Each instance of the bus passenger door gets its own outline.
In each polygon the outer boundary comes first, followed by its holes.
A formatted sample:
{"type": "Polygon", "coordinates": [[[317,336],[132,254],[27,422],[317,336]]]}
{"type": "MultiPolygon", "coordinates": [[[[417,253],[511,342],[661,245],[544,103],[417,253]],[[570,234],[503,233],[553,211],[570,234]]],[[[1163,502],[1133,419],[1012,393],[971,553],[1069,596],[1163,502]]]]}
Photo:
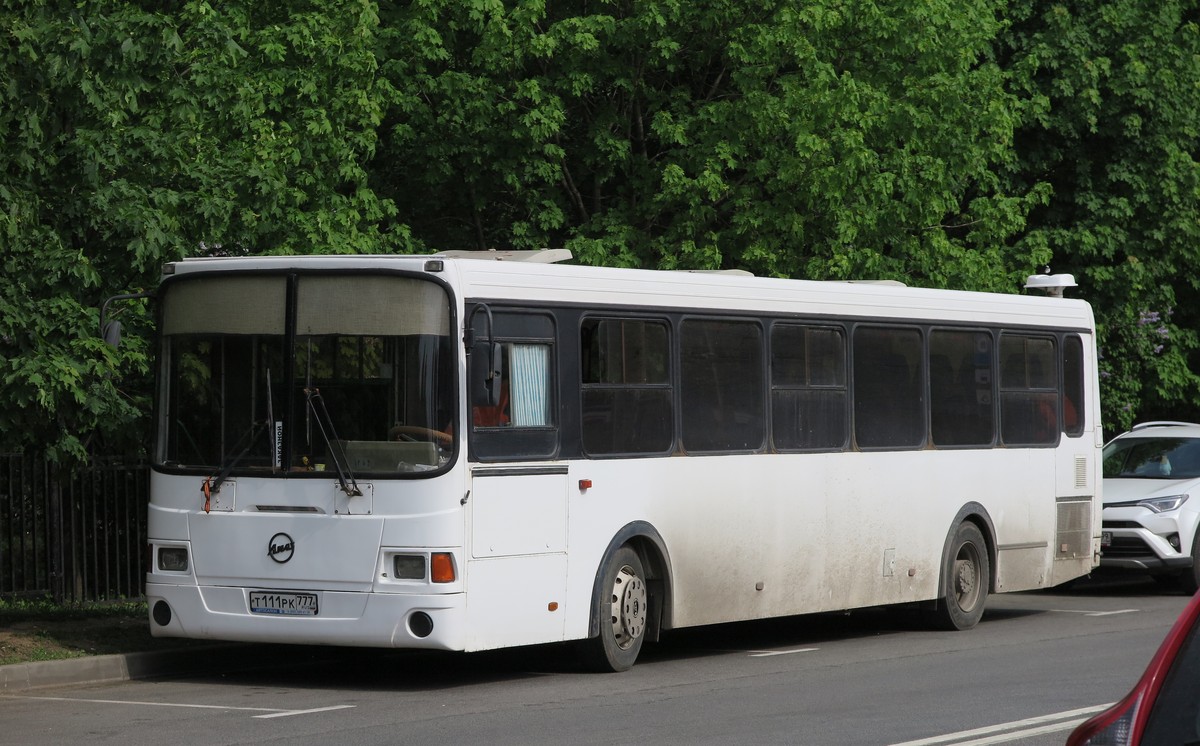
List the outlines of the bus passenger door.
{"type": "Polygon", "coordinates": [[[1057,451],[1056,470],[1056,536],[1052,574],[1049,584],[1054,585],[1090,572],[1098,559],[1098,547],[1094,541],[1099,524],[1100,500],[1096,498],[1102,476],[1100,464],[1102,443],[1097,422],[1098,402],[1088,395],[1093,391],[1086,382],[1096,380],[1095,360],[1089,355],[1082,339],[1076,335],[1068,335],[1063,339],[1062,350],[1063,380],[1061,402],[1061,423],[1062,437],[1057,451]]]}
{"type": "Polygon", "coordinates": [[[485,304],[470,306],[468,375],[470,490],[467,500],[469,545],[466,578],[469,645],[474,649],[531,644],[562,640],[565,628],[563,606],[566,586],[567,487],[568,465],[553,460],[558,450],[559,433],[555,417],[555,319],[536,309],[492,308],[485,304]]]}
{"type": "Polygon", "coordinates": [[[566,465],[503,466],[474,464],[468,503],[470,548],[466,578],[470,649],[483,649],[558,641],[563,639],[565,614],[559,607],[565,602],[568,469],[566,465]]]}

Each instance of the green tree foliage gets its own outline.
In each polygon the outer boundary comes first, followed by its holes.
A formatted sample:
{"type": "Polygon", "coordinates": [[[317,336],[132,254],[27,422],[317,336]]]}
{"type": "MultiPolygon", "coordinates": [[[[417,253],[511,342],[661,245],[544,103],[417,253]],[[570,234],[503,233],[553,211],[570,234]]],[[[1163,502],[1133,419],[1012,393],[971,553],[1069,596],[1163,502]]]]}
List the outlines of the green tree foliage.
{"type": "Polygon", "coordinates": [[[1037,183],[1007,192],[998,174],[1012,166],[1016,98],[1005,89],[1005,72],[990,59],[1000,24],[993,1],[892,4],[829,2],[591,2],[567,3],[432,0],[383,13],[384,72],[396,91],[381,145],[378,189],[393,199],[416,240],[429,247],[568,246],[582,262],[670,268],[740,267],[775,276],[905,278],[921,284],[1010,290],[1044,252],[1022,255],[1011,248],[1029,210],[1047,195],[1037,183]]]}
{"type": "Polygon", "coordinates": [[[1101,386],[1108,423],[1122,429],[1144,415],[1177,418],[1200,407],[1196,329],[1200,329],[1200,276],[1193,270],[1200,262],[1200,138],[1200,16],[1195,3],[1170,0],[1148,4],[1131,0],[1041,2],[1021,0],[1008,4],[1012,26],[999,45],[1013,74],[1014,87],[1027,109],[1017,140],[1018,167],[1012,175],[1015,190],[1039,180],[1052,186],[1054,198],[1031,215],[1025,241],[1048,247],[1054,271],[1073,272],[1082,284],[1077,294],[1088,299],[1096,311],[1102,357],[1101,386]]]}
{"type": "Polygon", "coordinates": [[[50,1],[5,3],[0,11],[5,43],[0,55],[0,242],[5,281],[0,286],[0,377],[5,395],[0,412],[0,441],[5,447],[46,446],[53,457],[85,457],[88,439],[98,432],[113,440],[139,423],[135,413],[147,411],[145,375],[147,367],[146,333],[151,327],[144,303],[126,306],[127,344],[117,352],[97,343],[97,308],[105,296],[151,286],[161,263],[200,253],[364,251],[405,243],[401,232],[382,236],[379,225],[395,209],[369,189],[364,164],[372,157],[383,106],[375,53],[376,7],[366,1],[324,2],[131,3],[112,0],[83,4],[50,1]]]}
{"type": "Polygon", "coordinates": [[[1198,14],[1194,2],[979,0],[876,3],[853,0],[572,0],[424,0],[408,3],[338,0],[90,2],[0,0],[0,414],[0,447],[46,447],[56,456],[82,458],[101,439],[143,442],[154,305],[141,300],[120,305],[128,333],[119,351],[97,341],[97,306],[110,294],[152,288],[161,263],[197,254],[424,251],[457,248],[568,247],[585,263],[668,268],[744,268],[763,275],[827,279],[892,277],[912,284],[1014,292],[1025,275],[1045,265],[1076,274],[1100,321],[1106,415],[1117,424],[1182,405],[1197,409],[1197,209],[1198,14]]]}

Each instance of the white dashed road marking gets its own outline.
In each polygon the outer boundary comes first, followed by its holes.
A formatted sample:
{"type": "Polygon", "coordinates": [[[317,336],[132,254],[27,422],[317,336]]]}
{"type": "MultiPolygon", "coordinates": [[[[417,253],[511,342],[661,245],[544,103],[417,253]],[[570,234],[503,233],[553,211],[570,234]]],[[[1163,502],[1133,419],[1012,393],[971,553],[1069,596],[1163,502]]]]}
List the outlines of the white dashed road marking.
{"type": "Polygon", "coordinates": [[[807,648],[793,649],[788,650],[772,651],[752,651],[749,653],[750,657],[766,657],[816,651],[818,648],[812,647],[807,648]]]}
{"type": "Polygon", "coordinates": [[[1057,613],[1067,613],[1080,614],[1094,617],[1133,613],[1140,611],[1139,609],[1124,609],[1107,611],[1074,610],[1070,609],[1050,609],[1049,611],[1057,613]]]}
{"type": "Polygon", "coordinates": [[[301,710],[294,710],[279,708],[252,707],[163,702],[118,700],[74,698],[66,697],[21,696],[12,696],[8,698],[48,701],[64,701],[137,706],[166,707],[255,712],[268,713],[252,716],[256,718],[276,718],[354,708],[357,705],[341,705],[301,710]]]}

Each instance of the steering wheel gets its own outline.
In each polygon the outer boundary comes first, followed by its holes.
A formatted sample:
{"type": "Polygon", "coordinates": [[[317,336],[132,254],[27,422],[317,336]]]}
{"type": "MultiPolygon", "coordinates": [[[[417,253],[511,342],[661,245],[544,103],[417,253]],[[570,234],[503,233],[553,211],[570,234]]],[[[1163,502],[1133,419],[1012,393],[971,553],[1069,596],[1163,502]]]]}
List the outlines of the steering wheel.
{"type": "Polygon", "coordinates": [[[450,445],[453,439],[451,434],[431,428],[413,425],[396,424],[389,432],[389,439],[394,440],[419,441],[429,441],[443,446],[450,445]]]}

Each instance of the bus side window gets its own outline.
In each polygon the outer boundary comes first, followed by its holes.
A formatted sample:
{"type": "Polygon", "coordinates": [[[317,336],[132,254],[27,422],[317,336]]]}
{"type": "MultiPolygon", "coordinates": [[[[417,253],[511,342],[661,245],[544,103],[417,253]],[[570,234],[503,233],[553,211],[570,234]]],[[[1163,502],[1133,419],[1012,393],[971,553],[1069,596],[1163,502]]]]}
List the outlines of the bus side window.
{"type": "Polygon", "coordinates": [[[930,401],[932,441],[935,447],[952,446],[990,446],[994,439],[994,423],[991,367],[992,363],[992,339],[987,331],[939,330],[930,333],[930,401]]]}
{"type": "Polygon", "coordinates": [[[1084,398],[1083,347],[1081,339],[1076,335],[1066,336],[1063,345],[1063,384],[1062,413],[1063,430],[1067,435],[1073,437],[1081,435],[1083,431],[1083,406],[1084,398]]]}
{"type": "Polygon", "coordinates": [[[1001,419],[1001,438],[1006,445],[1054,445],[1059,435],[1057,355],[1053,338],[1003,334],[1000,348],[1002,364],[1000,381],[1001,419]]]}
{"type": "Polygon", "coordinates": [[[853,335],[853,367],[854,431],[857,444],[863,447],[918,447],[923,442],[925,429],[925,410],[923,393],[925,389],[923,355],[920,332],[915,329],[858,327],[853,335]]]}
{"type": "Polygon", "coordinates": [[[531,309],[517,309],[490,305],[494,329],[488,334],[485,313],[476,313],[472,318],[473,341],[468,360],[468,444],[471,459],[494,462],[518,458],[551,458],[559,451],[559,433],[555,415],[557,408],[555,338],[555,320],[552,315],[531,309]],[[499,379],[488,385],[488,373],[499,379]]]}
{"type": "Polygon", "coordinates": [[[580,327],[581,381],[581,434],[583,449],[590,455],[653,455],[668,452],[674,443],[674,413],[669,365],[670,354],[668,325],[660,319],[584,318],[580,327]]]}
{"type": "Polygon", "coordinates": [[[844,447],[848,438],[847,413],[845,337],[842,328],[806,326],[788,323],[776,323],[770,328],[772,435],[775,447],[782,451],[838,449],[844,447]]]}
{"type": "Polygon", "coordinates": [[[690,452],[721,451],[754,451],[763,447],[766,431],[764,369],[764,349],[762,328],[758,323],[738,320],[686,319],[681,326],[680,341],[682,445],[690,452]]]}
{"type": "Polygon", "coordinates": [[[499,399],[494,405],[478,398],[473,404],[472,415],[473,424],[477,427],[538,427],[550,425],[550,346],[546,344],[530,343],[504,343],[500,345],[501,351],[501,377],[499,399]]]}

